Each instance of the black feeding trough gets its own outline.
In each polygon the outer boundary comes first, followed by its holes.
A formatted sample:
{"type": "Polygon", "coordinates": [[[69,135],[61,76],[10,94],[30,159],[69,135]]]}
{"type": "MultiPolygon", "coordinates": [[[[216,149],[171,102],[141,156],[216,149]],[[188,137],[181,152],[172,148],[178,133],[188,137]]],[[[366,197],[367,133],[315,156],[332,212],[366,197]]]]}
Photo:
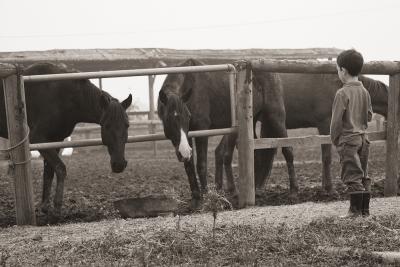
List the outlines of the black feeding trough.
{"type": "Polygon", "coordinates": [[[130,198],[118,200],[114,202],[114,206],[119,212],[122,218],[132,218],[149,217],[153,217],[169,215],[178,209],[178,204],[175,199],[164,196],[146,196],[148,197],[136,198],[130,198]]]}

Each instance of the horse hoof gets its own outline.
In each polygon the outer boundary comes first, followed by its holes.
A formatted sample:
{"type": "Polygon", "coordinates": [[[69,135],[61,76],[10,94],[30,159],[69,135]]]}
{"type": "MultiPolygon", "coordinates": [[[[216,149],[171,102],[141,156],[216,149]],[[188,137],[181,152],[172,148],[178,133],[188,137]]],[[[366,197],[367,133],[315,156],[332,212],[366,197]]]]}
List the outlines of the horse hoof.
{"type": "Polygon", "coordinates": [[[340,197],[339,193],[334,189],[330,190],[327,192],[327,193],[330,198],[335,199],[339,199],[340,197]]]}
{"type": "Polygon", "coordinates": [[[219,193],[223,193],[224,192],[223,188],[218,186],[219,187],[215,187],[215,190],[219,193]]]}
{"type": "Polygon", "coordinates": [[[298,192],[290,192],[288,197],[291,204],[292,203],[297,203],[299,201],[298,192]]]}
{"type": "Polygon", "coordinates": [[[228,193],[229,197],[234,198],[238,198],[239,194],[237,190],[233,189],[234,190],[229,190],[228,193]]]}
{"type": "Polygon", "coordinates": [[[202,189],[201,190],[201,197],[202,197],[208,193],[209,192],[208,188],[204,188],[202,189]]]}
{"type": "Polygon", "coordinates": [[[51,208],[50,204],[41,204],[40,209],[40,211],[44,214],[48,214],[49,212],[50,210],[51,212],[51,208]]]}
{"type": "Polygon", "coordinates": [[[340,198],[340,196],[338,192],[335,190],[333,189],[329,190],[325,189],[320,192],[320,196],[324,198],[325,199],[331,199],[336,200],[340,198]]]}
{"type": "Polygon", "coordinates": [[[255,195],[256,197],[260,197],[264,195],[265,191],[264,190],[260,188],[256,188],[255,191],[255,195]]]}
{"type": "Polygon", "coordinates": [[[199,210],[201,207],[201,200],[202,199],[192,198],[190,202],[190,209],[193,211],[199,210]]]}
{"type": "Polygon", "coordinates": [[[61,216],[60,214],[58,215],[54,213],[53,214],[49,214],[48,219],[47,217],[48,224],[56,224],[60,222],[61,220],[61,216]]]}

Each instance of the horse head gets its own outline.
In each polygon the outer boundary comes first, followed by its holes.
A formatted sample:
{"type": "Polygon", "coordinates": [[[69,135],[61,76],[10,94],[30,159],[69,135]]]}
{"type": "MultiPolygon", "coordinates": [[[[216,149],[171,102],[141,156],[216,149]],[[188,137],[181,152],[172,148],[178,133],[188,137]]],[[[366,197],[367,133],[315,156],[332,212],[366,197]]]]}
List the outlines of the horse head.
{"type": "Polygon", "coordinates": [[[127,142],[129,122],[126,110],[132,103],[132,97],[131,93],[121,104],[118,100],[103,92],[100,98],[100,105],[103,111],[100,121],[101,129],[101,136],[103,144],[107,146],[108,152],[110,156],[110,162],[112,171],[118,173],[122,172],[127,165],[124,154],[125,150],[125,143],[127,142]]]}
{"type": "MultiPolygon", "coordinates": [[[[158,114],[163,123],[164,133],[167,139],[171,140],[172,143],[175,148],[176,154],[179,161],[185,161],[190,160],[192,153],[192,149],[189,144],[188,139],[188,135],[190,119],[191,115],[186,103],[189,101],[195,81],[195,76],[191,73],[187,73],[185,74],[169,74],[166,78],[159,93],[158,104],[158,114]]],[[[191,58],[178,66],[188,66],[198,64],[193,60],[191,58]]]]}

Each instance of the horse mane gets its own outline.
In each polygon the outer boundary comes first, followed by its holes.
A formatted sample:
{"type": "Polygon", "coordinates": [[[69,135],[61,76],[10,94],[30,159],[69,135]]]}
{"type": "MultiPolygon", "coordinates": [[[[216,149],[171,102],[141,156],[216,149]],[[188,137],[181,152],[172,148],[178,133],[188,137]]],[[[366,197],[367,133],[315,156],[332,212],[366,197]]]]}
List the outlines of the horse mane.
{"type": "MultiPolygon", "coordinates": [[[[83,79],[79,80],[67,80],[64,82],[72,82],[77,83],[70,87],[77,88],[84,95],[83,99],[85,99],[86,104],[97,108],[99,104],[98,100],[100,95],[104,95],[109,101],[109,105],[107,117],[115,119],[119,116],[121,116],[121,112],[117,112],[122,109],[119,106],[120,104],[118,100],[105,91],[103,91],[96,86],[87,79],[83,79]],[[87,82],[91,84],[91,86],[81,86],[81,82],[87,82]],[[86,89],[84,91],[82,87],[86,89]]],[[[78,73],[79,71],[75,69],[70,67],[63,63],[39,62],[40,63],[35,63],[29,66],[24,70],[24,74],[27,75],[55,74],[64,73],[78,73]]]]}
{"type": "Polygon", "coordinates": [[[27,75],[36,75],[49,74],[70,73],[74,73],[79,72],[79,71],[70,67],[63,63],[42,62],[38,62],[40,63],[35,63],[31,65],[30,65],[24,69],[24,74],[27,75]]]}
{"type": "Polygon", "coordinates": [[[108,120],[109,121],[116,121],[120,119],[120,118],[124,118],[128,123],[128,117],[125,111],[121,106],[118,100],[112,97],[108,94],[104,92],[108,96],[110,96],[110,101],[107,110],[107,112],[103,112],[101,119],[101,125],[104,121],[108,120]]]}
{"type": "Polygon", "coordinates": [[[198,66],[205,65],[205,63],[197,59],[191,58],[188,59],[178,65],[179,66],[183,67],[184,66],[198,66]]]}

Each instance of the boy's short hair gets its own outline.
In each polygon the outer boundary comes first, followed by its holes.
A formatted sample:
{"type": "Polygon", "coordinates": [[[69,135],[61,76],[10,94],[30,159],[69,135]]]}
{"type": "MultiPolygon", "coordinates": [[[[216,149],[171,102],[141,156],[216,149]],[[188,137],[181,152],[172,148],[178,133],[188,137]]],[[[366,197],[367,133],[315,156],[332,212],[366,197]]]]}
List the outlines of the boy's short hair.
{"type": "Polygon", "coordinates": [[[341,68],[345,68],[351,76],[358,76],[362,69],[363,65],[364,62],[363,57],[359,52],[353,49],[349,49],[351,50],[346,50],[340,53],[337,58],[337,65],[341,68]]]}

